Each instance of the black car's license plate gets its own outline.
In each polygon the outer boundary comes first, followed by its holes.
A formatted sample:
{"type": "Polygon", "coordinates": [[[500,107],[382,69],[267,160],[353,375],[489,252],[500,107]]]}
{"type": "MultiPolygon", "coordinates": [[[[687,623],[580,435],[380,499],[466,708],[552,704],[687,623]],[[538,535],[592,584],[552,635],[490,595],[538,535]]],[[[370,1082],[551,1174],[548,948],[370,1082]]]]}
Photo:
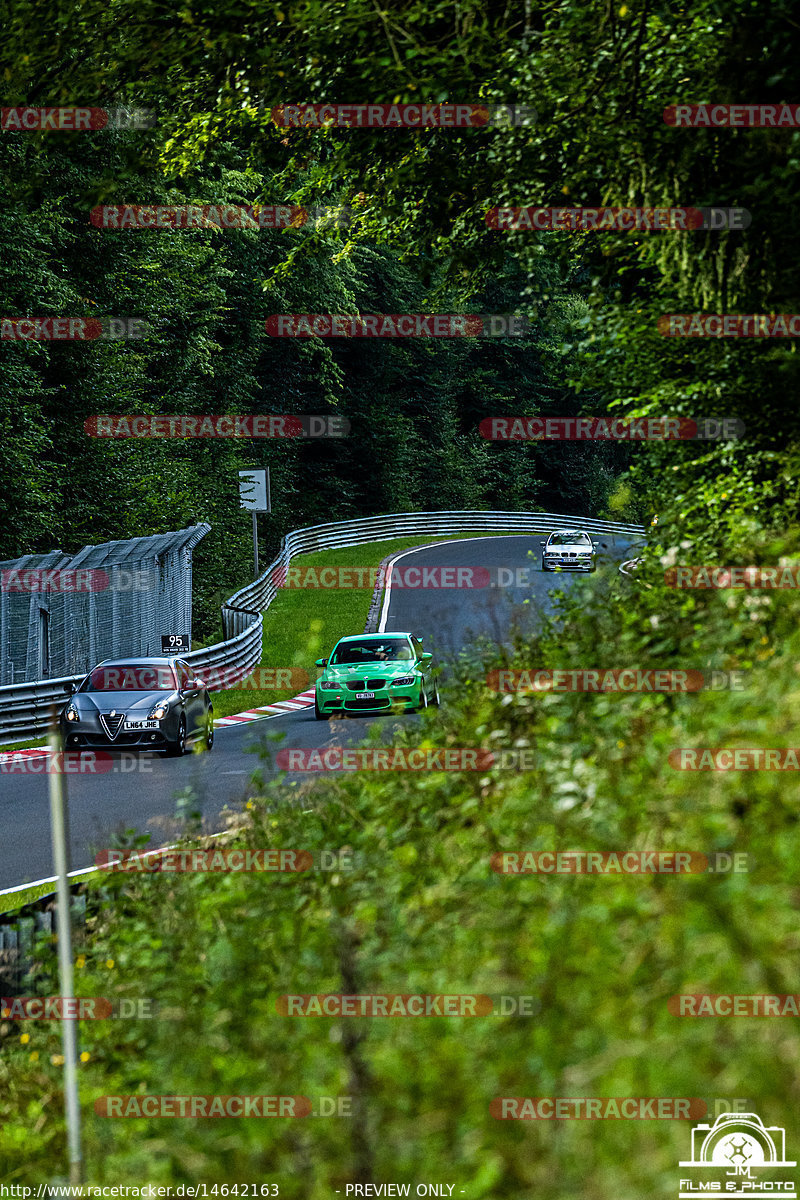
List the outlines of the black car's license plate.
{"type": "Polygon", "coordinates": [[[356,699],[371,699],[375,697],[375,693],[371,691],[367,692],[356,693],[356,699]]]}
{"type": "Polygon", "coordinates": [[[132,731],[146,729],[158,729],[158,721],[154,720],[127,720],[126,718],[124,725],[125,730],[132,731]]]}

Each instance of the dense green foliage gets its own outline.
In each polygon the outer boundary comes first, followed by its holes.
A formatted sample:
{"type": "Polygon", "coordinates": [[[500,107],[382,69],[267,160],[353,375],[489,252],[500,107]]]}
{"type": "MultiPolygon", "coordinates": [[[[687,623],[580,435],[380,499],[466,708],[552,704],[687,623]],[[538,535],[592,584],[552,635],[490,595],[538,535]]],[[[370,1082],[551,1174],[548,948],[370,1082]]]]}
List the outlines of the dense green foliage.
{"type": "MultiPolygon", "coordinates": [[[[606,1198],[638,1188],[669,1195],[689,1136],[685,1122],[502,1123],[488,1116],[493,1096],[672,1096],[714,1101],[742,1097],[769,1122],[791,1125],[798,1035],[792,1019],[678,1019],[667,1002],[678,992],[785,993],[795,991],[798,783],[759,773],[683,773],[667,765],[674,746],[791,745],[797,716],[795,600],[790,596],[680,594],[663,586],[663,564],[656,561],[640,591],[612,576],[583,584],[559,614],[562,622],[496,665],[652,664],[743,671],[744,690],[677,696],[519,696],[500,704],[475,671],[463,699],[422,730],[398,730],[395,744],[527,749],[536,759],[532,771],[381,773],[329,780],[287,803],[287,783],[262,787],[234,844],[348,852],[342,869],[278,876],[114,876],[79,963],[80,995],[157,998],[158,1020],[83,1024],[81,1082],[85,1105],[101,1095],[251,1093],[352,1097],[352,1116],[299,1122],[182,1122],[86,1120],[92,1182],[139,1175],[160,1182],[281,1179],[281,1195],[317,1197],[349,1180],[455,1180],[473,1196],[540,1194],[555,1170],[572,1192],[595,1178],[594,1194],[606,1198]],[[491,853],[523,849],[630,848],[746,854],[746,872],[681,876],[500,876],[490,870],[491,853]],[[332,993],[482,993],[533,996],[532,1016],[349,1020],[278,1015],[280,994],[332,993]]],[[[23,1162],[32,1179],[44,1178],[61,1154],[57,1031],[31,1025],[21,1046],[20,1027],[8,1026],[2,1078],[8,1112],[44,1113],[35,1134],[10,1119],[0,1135],[0,1160],[23,1162]]],[[[759,560],[797,553],[797,540],[760,543],[759,560]]],[[[727,546],[732,555],[753,553],[749,536],[727,546]]],[[[661,547],[666,564],[679,550],[661,547]]]]}
{"type": "MultiPolygon", "coordinates": [[[[285,10],[223,0],[168,10],[152,1],[12,3],[5,22],[7,103],[127,102],[153,108],[159,124],[146,134],[4,136],[2,172],[11,205],[0,226],[5,309],[146,314],[155,330],[141,345],[4,345],[0,367],[0,555],[209,519],[215,530],[197,556],[205,591],[241,582],[249,541],[230,484],[239,464],[270,464],[276,476],[269,538],[303,522],[411,507],[530,506],[658,520],[636,581],[598,577],[575,587],[554,623],[507,659],[513,666],[653,666],[744,671],[744,689],[686,695],[497,697],[482,682],[498,653],[464,663],[464,693],[424,729],[429,744],[532,749],[533,771],[330,778],[298,795],[264,784],[238,836],[240,844],[352,849],[357,868],[295,877],[165,877],[113,881],[119,894],[99,911],[80,967],[83,994],[155,996],[164,1020],[83,1027],[81,1081],[91,1182],[281,1181],[281,1195],[321,1198],[353,1181],[447,1181],[470,1197],[674,1195],[690,1132],[682,1122],[501,1123],[488,1115],[493,1095],[742,1097],[797,1148],[797,1019],[676,1019],[666,1003],[675,992],[796,993],[799,799],[795,774],[675,771],[667,758],[676,746],[792,746],[798,717],[796,592],[678,592],[664,585],[663,570],[678,563],[747,563],[797,559],[798,362],[794,341],[667,341],[656,330],[662,312],[798,312],[797,133],[792,130],[677,130],[663,123],[663,108],[675,103],[793,101],[800,92],[796,14],[787,0],[536,4],[305,2],[285,10]],[[536,317],[529,343],[262,343],[261,316],[278,311],[418,311],[522,311],[536,317]],[[475,433],[480,418],[512,411],[734,416],[748,425],[739,442],[616,448],[487,445],[475,433]],[[347,442],[279,445],[91,443],[82,436],[86,415],[103,412],[341,412],[354,426],[347,442]],[[86,223],[92,204],[156,201],[349,203],[359,218],[348,231],[99,233],[86,223]],[[485,228],[489,206],[563,203],[744,205],[753,217],[745,233],[499,235],[485,228]],[[539,124],[518,130],[280,130],[268,110],[282,101],[516,100],[539,109],[539,124]],[[351,1095],[353,1118],[298,1122],[103,1122],[90,1114],[96,1095],[132,1092],[351,1095]],[[747,873],[676,878],[504,878],[491,873],[488,856],[499,849],[627,848],[747,853],[747,873]],[[275,996],[287,992],[520,992],[535,997],[534,1017],[352,1021],[276,1016],[275,996]]],[[[39,1182],[64,1168],[57,1033],[0,1024],[0,1178],[39,1182]]]]}
{"type": "MultiPolygon", "coordinates": [[[[4,472],[10,486],[0,498],[0,557],[174,529],[207,519],[213,531],[196,551],[196,636],[215,633],[219,600],[245,581],[251,524],[238,507],[237,469],[247,466],[270,466],[274,513],[260,520],[267,554],[287,529],[337,518],[421,509],[559,507],[588,514],[601,506],[625,456],[621,448],[561,446],[555,451],[486,442],[477,431],[484,416],[537,412],[548,403],[575,412],[563,369],[548,367],[548,336],[539,323],[521,340],[290,340],[265,337],[263,319],[274,312],[426,312],[432,307],[425,284],[391,249],[366,242],[344,252],[341,232],[249,230],[101,230],[89,224],[87,197],[101,186],[108,202],[137,198],[166,203],[251,202],[270,188],[267,179],[246,167],[245,138],[217,146],[214,162],[182,188],[168,187],[162,171],[142,168],[136,181],[125,176],[125,133],[96,133],[65,145],[33,147],[10,135],[0,148],[6,189],[17,194],[0,227],[4,304],[7,316],[135,316],[148,322],[149,335],[139,341],[5,342],[0,366],[4,472]],[[350,422],[350,435],[336,439],[100,439],[84,432],[87,419],[103,414],[332,413],[350,422]],[[32,171],[41,173],[36,201],[15,180],[28,180],[32,171]],[[308,251],[291,267],[295,252],[308,251]]],[[[449,286],[434,304],[438,311],[511,312],[526,309],[521,271],[510,260],[487,289],[466,301],[449,286]]]]}

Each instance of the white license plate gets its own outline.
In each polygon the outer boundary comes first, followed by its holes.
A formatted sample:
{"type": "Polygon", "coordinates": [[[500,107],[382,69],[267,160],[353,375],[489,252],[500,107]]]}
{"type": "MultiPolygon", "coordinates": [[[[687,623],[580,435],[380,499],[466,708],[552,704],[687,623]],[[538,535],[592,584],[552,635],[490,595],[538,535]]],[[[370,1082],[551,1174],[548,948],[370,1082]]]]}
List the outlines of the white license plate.
{"type": "Polygon", "coordinates": [[[128,720],[126,719],[124,723],[124,730],[133,731],[143,729],[158,729],[158,721],[154,720],[128,720]]]}
{"type": "Polygon", "coordinates": [[[356,693],[356,699],[371,699],[375,697],[375,692],[362,692],[360,693],[356,693]]]}

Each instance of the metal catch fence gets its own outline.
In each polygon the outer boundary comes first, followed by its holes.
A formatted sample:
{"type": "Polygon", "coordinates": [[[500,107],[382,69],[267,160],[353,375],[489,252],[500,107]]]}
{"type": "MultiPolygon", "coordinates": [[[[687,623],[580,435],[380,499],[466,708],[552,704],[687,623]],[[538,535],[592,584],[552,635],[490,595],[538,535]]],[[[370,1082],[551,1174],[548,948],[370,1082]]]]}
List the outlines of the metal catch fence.
{"type": "Polygon", "coordinates": [[[87,546],[72,557],[57,551],[42,555],[30,555],[0,563],[0,685],[22,684],[86,673],[100,660],[129,654],[160,655],[161,633],[191,633],[192,601],[192,549],[212,528],[205,523],[175,532],[87,546]]]}

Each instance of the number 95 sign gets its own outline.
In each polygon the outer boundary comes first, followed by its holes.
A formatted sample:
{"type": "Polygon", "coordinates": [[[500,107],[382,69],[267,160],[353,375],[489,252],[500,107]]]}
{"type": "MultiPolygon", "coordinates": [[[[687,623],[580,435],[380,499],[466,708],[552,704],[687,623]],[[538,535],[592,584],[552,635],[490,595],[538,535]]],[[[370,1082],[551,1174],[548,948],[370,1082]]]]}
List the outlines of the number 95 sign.
{"type": "Polygon", "coordinates": [[[162,655],[184,654],[189,652],[190,648],[190,639],[189,635],[184,634],[162,635],[161,640],[161,647],[162,655]]]}

